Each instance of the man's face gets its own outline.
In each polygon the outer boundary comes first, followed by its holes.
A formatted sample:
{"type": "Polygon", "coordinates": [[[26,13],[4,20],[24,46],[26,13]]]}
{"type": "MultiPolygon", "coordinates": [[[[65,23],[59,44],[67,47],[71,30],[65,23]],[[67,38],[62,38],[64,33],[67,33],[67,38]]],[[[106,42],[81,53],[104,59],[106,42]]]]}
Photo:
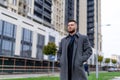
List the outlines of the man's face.
{"type": "Polygon", "coordinates": [[[68,24],[68,28],[67,26],[68,30],[69,33],[74,33],[76,31],[77,27],[77,26],[75,22],[69,22],[68,24]]]}

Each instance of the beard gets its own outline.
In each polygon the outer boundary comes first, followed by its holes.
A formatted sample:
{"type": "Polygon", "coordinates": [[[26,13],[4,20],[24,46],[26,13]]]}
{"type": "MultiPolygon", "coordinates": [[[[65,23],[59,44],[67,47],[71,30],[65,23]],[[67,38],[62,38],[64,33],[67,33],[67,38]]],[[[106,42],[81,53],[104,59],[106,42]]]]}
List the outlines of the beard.
{"type": "Polygon", "coordinates": [[[71,33],[74,33],[75,31],[75,29],[72,30],[67,32],[71,33]]]}

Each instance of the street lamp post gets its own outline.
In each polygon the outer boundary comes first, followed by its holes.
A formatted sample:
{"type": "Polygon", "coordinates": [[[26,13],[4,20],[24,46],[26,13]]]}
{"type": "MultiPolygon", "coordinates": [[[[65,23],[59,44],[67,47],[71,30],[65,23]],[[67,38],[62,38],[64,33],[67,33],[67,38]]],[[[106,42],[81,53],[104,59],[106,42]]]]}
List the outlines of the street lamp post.
{"type": "Polygon", "coordinates": [[[98,0],[96,0],[96,79],[98,79],[98,0]]]}
{"type": "MultiPolygon", "coordinates": [[[[101,25],[98,25],[98,7],[99,5],[98,5],[98,0],[96,0],[96,79],[98,79],[99,76],[98,74],[99,74],[99,69],[98,69],[98,28],[101,27],[101,25]]],[[[106,25],[104,25],[104,26],[111,26],[111,24],[106,24],[106,25]]],[[[103,25],[102,25],[103,26],[103,25]]]]}

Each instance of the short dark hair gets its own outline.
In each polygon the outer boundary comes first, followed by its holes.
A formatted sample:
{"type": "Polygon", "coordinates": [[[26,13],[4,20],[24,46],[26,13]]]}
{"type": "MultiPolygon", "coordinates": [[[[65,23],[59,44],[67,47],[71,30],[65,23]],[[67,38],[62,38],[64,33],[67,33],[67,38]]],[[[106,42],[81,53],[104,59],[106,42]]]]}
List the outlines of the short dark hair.
{"type": "Polygon", "coordinates": [[[70,19],[72,20],[68,20],[68,24],[69,22],[73,22],[77,23],[76,20],[70,19]]]}

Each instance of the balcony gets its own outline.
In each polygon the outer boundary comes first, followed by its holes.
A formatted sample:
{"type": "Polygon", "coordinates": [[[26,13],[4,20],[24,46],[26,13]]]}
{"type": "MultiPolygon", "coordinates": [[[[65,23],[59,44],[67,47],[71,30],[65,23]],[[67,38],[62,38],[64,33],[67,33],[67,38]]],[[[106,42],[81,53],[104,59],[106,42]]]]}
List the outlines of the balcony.
{"type": "Polygon", "coordinates": [[[20,14],[27,15],[28,11],[28,10],[20,7],[19,9],[18,7],[18,13],[20,14]]]}
{"type": "Polygon", "coordinates": [[[90,11],[94,10],[94,7],[88,7],[88,11],[90,11]]]}
{"type": "Polygon", "coordinates": [[[90,40],[94,40],[94,37],[89,37],[90,40]]]}
{"type": "Polygon", "coordinates": [[[94,5],[94,1],[90,1],[89,3],[88,1],[88,5],[94,5]]]}
{"type": "Polygon", "coordinates": [[[47,2],[51,4],[52,4],[52,1],[50,0],[44,0],[47,2]]]}
{"type": "Polygon", "coordinates": [[[37,11],[39,13],[43,13],[43,10],[35,6],[34,7],[35,11],[37,11]]]}
{"type": "Polygon", "coordinates": [[[49,11],[51,12],[51,7],[46,4],[44,4],[44,8],[45,8],[49,11]]]}
{"type": "Polygon", "coordinates": [[[35,4],[36,3],[39,5],[43,5],[43,1],[39,0],[35,0],[35,4]]]}
{"type": "Polygon", "coordinates": [[[88,18],[88,22],[94,22],[94,19],[92,18],[88,18]]]}
{"type": "Polygon", "coordinates": [[[90,31],[90,30],[86,33],[93,34],[94,32],[95,31],[90,31]]]}
{"type": "Polygon", "coordinates": [[[89,14],[88,12],[88,16],[94,16],[94,12],[90,12],[89,14]]]}
{"type": "Polygon", "coordinates": [[[0,0],[0,5],[6,8],[8,5],[8,1],[6,0],[0,0]]]}
{"type": "Polygon", "coordinates": [[[54,25],[44,20],[44,22],[43,22],[45,26],[50,28],[54,29],[54,25]]]}
{"type": "Polygon", "coordinates": [[[50,19],[51,19],[51,15],[46,12],[43,13],[44,15],[45,16],[50,19]]]}

